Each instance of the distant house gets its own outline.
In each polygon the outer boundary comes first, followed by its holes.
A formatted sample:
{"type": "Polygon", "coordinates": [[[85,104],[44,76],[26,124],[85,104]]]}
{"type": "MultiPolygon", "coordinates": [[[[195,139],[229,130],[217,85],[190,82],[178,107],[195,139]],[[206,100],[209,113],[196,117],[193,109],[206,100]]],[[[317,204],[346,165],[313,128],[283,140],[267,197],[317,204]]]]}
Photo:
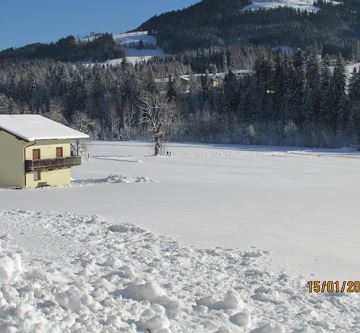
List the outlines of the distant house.
{"type": "MultiPolygon", "coordinates": [[[[173,77],[171,78],[176,80],[176,87],[177,91],[181,94],[188,94],[191,90],[191,86],[196,85],[199,89],[201,86],[201,78],[206,75],[209,80],[210,86],[214,88],[222,88],[227,73],[223,72],[214,74],[202,74],[182,75],[177,78],[173,77]]],[[[154,81],[157,88],[161,94],[165,94],[169,86],[169,77],[164,78],[156,78],[154,81]]],[[[241,70],[236,70],[232,71],[237,80],[256,74],[254,70],[243,69],[241,70]]]]}
{"type": "Polygon", "coordinates": [[[223,82],[223,80],[213,77],[210,78],[211,86],[215,88],[216,88],[221,86],[223,82]]]}
{"type": "Polygon", "coordinates": [[[71,175],[70,168],[81,164],[81,156],[79,156],[79,140],[88,138],[88,135],[77,131],[44,117],[37,115],[0,115],[0,187],[21,188],[32,188],[46,186],[70,185],[71,175]],[[72,145],[71,140],[76,140],[76,144],[72,145]]]}

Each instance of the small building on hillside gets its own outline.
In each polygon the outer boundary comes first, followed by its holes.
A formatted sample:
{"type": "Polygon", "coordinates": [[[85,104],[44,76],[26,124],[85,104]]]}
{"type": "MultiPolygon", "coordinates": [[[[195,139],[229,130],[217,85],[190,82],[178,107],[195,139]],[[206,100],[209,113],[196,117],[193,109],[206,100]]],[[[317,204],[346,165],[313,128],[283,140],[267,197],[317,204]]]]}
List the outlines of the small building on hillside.
{"type": "Polygon", "coordinates": [[[70,185],[71,179],[71,167],[81,165],[81,157],[79,153],[79,140],[85,139],[89,138],[88,135],[72,129],[59,123],[38,115],[0,115],[0,187],[19,188],[33,188],[47,186],[51,186],[70,185]]]}

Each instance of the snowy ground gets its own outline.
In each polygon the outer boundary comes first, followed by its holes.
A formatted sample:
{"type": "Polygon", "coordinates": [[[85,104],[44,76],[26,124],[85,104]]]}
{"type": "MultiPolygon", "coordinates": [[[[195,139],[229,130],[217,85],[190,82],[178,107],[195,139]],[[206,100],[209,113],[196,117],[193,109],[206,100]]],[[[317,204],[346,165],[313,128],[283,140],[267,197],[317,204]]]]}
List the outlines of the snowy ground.
{"type": "Polygon", "coordinates": [[[288,148],[182,144],[172,144],[167,147],[173,156],[154,158],[149,144],[134,142],[117,143],[91,142],[88,149],[91,158],[73,171],[74,184],[69,188],[53,188],[34,190],[0,190],[0,332],[143,332],[149,329],[153,332],[288,332],[359,332],[359,295],[309,295],[306,291],[306,280],[359,280],[359,235],[358,211],[360,154],[351,150],[307,150],[288,148]],[[255,330],[265,325],[264,330],[255,330]]]}
{"type": "Polygon", "coordinates": [[[268,256],[266,252],[255,251],[249,252],[219,248],[207,250],[195,249],[167,238],[156,236],[147,230],[128,224],[112,224],[98,216],[83,216],[74,214],[18,211],[0,211],[1,230],[0,241],[0,332],[152,332],[216,332],[220,333],[237,332],[272,333],[295,332],[360,332],[358,316],[360,308],[359,295],[310,295],[306,293],[305,280],[292,277],[285,273],[280,273],[264,269],[268,256]]]}

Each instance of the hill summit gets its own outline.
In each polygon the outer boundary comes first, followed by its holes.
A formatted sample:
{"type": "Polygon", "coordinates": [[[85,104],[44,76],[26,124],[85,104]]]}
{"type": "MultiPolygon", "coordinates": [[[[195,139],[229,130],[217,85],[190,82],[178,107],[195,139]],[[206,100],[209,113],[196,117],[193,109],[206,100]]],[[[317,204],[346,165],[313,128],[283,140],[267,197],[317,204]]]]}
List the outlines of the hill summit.
{"type": "Polygon", "coordinates": [[[358,56],[360,29],[360,19],[358,13],[360,9],[359,1],[350,0],[338,1],[321,1],[315,2],[308,0],[253,0],[204,0],[185,9],[166,13],[153,17],[140,26],[140,30],[147,30],[156,32],[157,39],[162,48],[168,53],[176,53],[191,49],[196,49],[218,47],[228,47],[235,44],[250,44],[258,46],[275,47],[281,45],[304,49],[311,47],[315,48],[320,52],[332,55],[342,54],[345,58],[350,59],[358,56]]]}

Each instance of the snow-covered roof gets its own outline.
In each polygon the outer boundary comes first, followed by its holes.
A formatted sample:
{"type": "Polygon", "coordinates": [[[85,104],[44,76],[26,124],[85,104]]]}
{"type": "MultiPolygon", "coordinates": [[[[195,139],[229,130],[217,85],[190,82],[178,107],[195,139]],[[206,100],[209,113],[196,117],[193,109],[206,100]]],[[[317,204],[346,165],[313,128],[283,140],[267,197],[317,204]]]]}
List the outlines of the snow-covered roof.
{"type": "Polygon", "coordinates": [[[27,141],[59,139],[85,139],[90,137],[88,135],[75,130],[49,119],[39,115],[30,115],[0,115],[0,128],[27,141]]]}

